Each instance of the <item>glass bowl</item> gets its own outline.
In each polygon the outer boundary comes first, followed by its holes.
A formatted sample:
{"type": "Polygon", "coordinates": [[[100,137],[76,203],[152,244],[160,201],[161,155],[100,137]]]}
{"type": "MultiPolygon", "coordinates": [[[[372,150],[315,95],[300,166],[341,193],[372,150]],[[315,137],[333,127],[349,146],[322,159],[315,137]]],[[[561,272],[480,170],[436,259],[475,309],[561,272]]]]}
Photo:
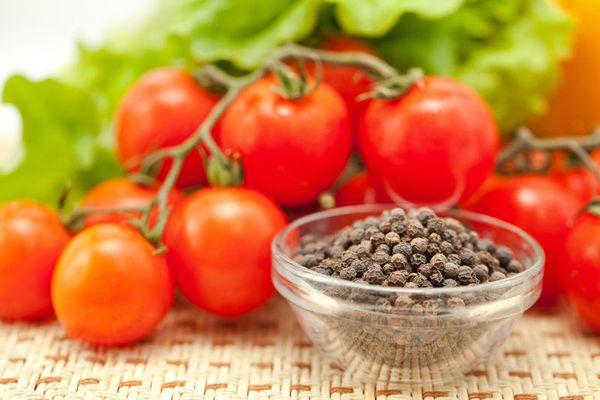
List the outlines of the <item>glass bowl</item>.
{"type": "Polygon", "coordinates": [[[456,218],[479,233],[480,237],[492,239],[496,244],[508,246],[526,269],[521,273],[498,281],[472,286],[445,288],[402,288],[378,286],[352,282],[320,274],[295,263],[292,258],[302,235],[311,234],[319,236],[330,235],[359,219],[378,215],[393,205],[362,205],[339,208],[316,213],[297,219],[276,236],[272,244],[273,260],[272,278],[277,291],[288,301],[307,335],[323,353],[345,369],[345,375],[352,380],[397,382],[404,383],[446,382],[459,377],[487,359],[507,338],[514,323],[540,296],[543,271],[544,254],[540,246],[528,234],[514,226],[494,218],[466,211],[451,211],[442,214],[456,218]]]}

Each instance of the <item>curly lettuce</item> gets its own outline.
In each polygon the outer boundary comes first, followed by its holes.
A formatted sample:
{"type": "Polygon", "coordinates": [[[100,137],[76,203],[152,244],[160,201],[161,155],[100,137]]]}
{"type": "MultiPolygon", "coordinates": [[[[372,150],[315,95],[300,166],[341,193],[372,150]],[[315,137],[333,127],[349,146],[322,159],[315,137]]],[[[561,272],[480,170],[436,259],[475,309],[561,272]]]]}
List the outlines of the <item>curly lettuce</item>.
{"type": "Polygon", "coordinates": [[[159,0],[147,17],[108,37],[98,46],[80,45],[78,56],[74,63],[52,79],[36,82],[17,76],[10,79],[4,88],[3,99],[19,108],[23,121],[24,150],[19,164],[8,172],[0,168],[0,201],[18,197],[36,198],[51,203],[56,201],[66,184],[72,187],[74,202],[89,187],[100,180],[120,173],[110,143],[111,121],[119,100],[128,87],[145,71],[162,65],[179,65],[192,69],[203,63],[215,63],[241,73],[257,67],[274,48],[288,42],[318,43],[323,34],[341,34],[358,36],[370,41],[385,59],[400,70],[417,66],[429,73],[453,76],[472,86],[488,100],[503,130],[508,132],[546,107],[545,96],[558,78],[560,61],[569,55],[572,23],[567,15],[547,0],[374,0],[364,1],[342,0],[159,0]]]}

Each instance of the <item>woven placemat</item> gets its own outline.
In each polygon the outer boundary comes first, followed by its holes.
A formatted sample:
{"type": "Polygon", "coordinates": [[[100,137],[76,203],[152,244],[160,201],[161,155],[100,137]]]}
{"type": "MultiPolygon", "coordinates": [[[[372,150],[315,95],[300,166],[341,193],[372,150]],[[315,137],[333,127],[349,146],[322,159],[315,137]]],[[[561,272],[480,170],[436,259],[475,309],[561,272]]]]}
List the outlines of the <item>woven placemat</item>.
{"type": "Polygon", "coordinates": [[[387,384],[352,384],[343,378],[339,366],[323,358],[302,333],[288,307],[281,299],[275,299],[264,308],[244,318],[233,320],[218,319],[202,313],[180,300],[154,335],[143,342],[124,349],[95,349],[67,338],[57,322],[42,324],[0,324],[0,399],[329,399],[435,399],[600,400],[600,338],[589,335],[574,327],[563,314],[529,314],[519,322],[511,336],[499,352],[486,364],[476,368],[461,382],[455,385],[406,386],[387,384]]]}

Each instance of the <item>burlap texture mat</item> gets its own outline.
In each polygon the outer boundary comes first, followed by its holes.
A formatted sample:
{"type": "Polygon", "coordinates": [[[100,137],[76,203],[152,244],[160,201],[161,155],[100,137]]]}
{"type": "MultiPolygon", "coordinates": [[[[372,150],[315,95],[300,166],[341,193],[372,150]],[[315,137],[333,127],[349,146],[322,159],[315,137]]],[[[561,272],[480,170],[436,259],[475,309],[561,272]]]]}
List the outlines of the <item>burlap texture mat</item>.
{"type": "Polygon", "coordinates": [[[587,334],[573,325],[565,312],[550,314],[530,313],[518,323],[512,335],[499,352],[486,364],[476,368],[461,382],[451,385],[406,386],[389,384],[352,384],[342,377],[340,367],[322,358],[300,330],[288,306],[281,299],[276,299],[262,309],[242,319],[224,320],[203,314],[180,300],[154,335],[143,342],[124,349],[95,349],[67,338],[61,327],[55,322],[40,324],[0,324],[0,399],[330,399],[431,399],[600,400],[600,337],[587,334]]]}

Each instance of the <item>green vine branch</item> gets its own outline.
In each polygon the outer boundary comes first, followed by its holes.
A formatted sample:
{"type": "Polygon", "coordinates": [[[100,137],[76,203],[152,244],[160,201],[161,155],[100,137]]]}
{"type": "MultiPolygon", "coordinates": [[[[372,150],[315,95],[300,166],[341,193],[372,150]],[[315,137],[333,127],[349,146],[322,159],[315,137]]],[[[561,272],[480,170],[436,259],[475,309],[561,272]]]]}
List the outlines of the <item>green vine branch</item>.
{"type": "MultiPolygon", "coordinates": [[[[179,145],[157,150],[143,159],[140,172],[136,174],[136,181],[152,179],[166,159],[173,161],[156,195],[145,207],[97,210],[76,210],[66,221],[69,227],[81,224],[85,217],[92,214],[137,213],[141,216],[132,222],[146,238],[156,246],[158,252],[163,251],[162,237],[171,210],[168,201],[169,194],[174,189],[186,158],[192,151],[198,150],[201,144],[208,150],[209,156],[203,155],[209,182],[214,186],[228,186],[241,184],[243,172],[238,154],[223,151],[212,137],[213,129],[226,110],[245,88],[272,72],[283,86],[288,85],[290,97],[295,98],[307,94],[307,81],[304,69],[305,62],[314,62],[316,67],[316,81],[320,80],[321,63],[357,67],[373,78],[375,83],[372,91],[361,97],[395,98],[403,93],[422,78],[421,70],[411,70],[402,76],[391,66],[381,59],[365,53],[325,51],[293,44],[289,44],[275,50],[259,69],[240,77],[232,76],[213,65],[206,65],[194,74],[199,84],[223,95],[196,131],[179,145]],[[296,61],[300,76],[293,77],[294,68],[287,65],[285,61],[296,61]],[[158,216],[157,222],[152,227],[150,215],[156,209],[158,216]]],[[[600,129],[583,138],[537,138],[525,127],[518,131],[514,141],[498,156],[497,169],[500,173],[512,173],[534,168],[529,157],[534,151],[546,154],[546,164],[543,168],[549,169],[552,151],[568,151],[576,157],[600,180],[600,168],[594,163],[589,154],[592,150],[600,148],[600,129]]]]}
{"type": "Polygon", "coordinates": [[[352,66],[360,68],[379,81],[389,81],[399,76],[394,68],[377,57],[365,53],[353,52],[344,53],[320,50],[294,44],[290,44],[277,49],[260,68],[245,76],[238,77],[231,76],[212,65],[207,65],[195,74],[197,80],[204,86],[225,92],[224,94],[197,130],[186,140],[179,145],[158,150],[148,155],[142,163],[142,174],[153,169],[167,159],[171,159],[173,163],[156,196],[143,211],[138,225],[142,234],[155,245],[161,246],[161,239],[170,212],[167,199],[170,192],[175,186],[186,156],[201,144],[207,148],[210,155],[207,161],[207,173],[212,184],[227,186],[241,183],[242,169],[236,154],[225,154],[212,137],[212,130],[227,109],[245,88],[257,81],[286,61],[295,60],[300,62],[311,61],[317,63],[317,73],[320,69],[320,63],[352,66]],[[159,220],[154,227],[149,227],[149,216],[154,208],[158,209],[159,220]]]}
{"type": "Polygon", "coordinates": [[[537,138],[528,128],[520,128],[511,144],[502,151],[498,158],[496,167],[498,171],[503,174],[508,174],[528,172],[546,172],[550,167],[552,160],[551,153],[557,151],[564,151],[570,153],[580,161],[595,177],[600,183],[600,168],[589,155],[593,150],[600,149],[600,128],[598,128],[587,136],[577,137],[537,138]],[[540,166],[534,166],[529,157],[536,152],[544,154],[544,163],[540,166]]]}

